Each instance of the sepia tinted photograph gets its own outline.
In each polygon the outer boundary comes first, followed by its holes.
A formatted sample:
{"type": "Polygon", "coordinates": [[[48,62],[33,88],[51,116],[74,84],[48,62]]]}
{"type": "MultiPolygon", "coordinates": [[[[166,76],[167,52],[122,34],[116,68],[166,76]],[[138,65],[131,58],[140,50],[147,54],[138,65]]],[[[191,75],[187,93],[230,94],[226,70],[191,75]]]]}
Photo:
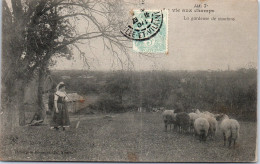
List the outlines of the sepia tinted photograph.
{"type": "Polygon", "coordinates": [[[258,59],[258,0],[162,0],[158,1],[152,0],[2,0],[1,90],[0,127],[0,161],[66,161],[99,162],[257,162],[257,81],[258,59]]]}

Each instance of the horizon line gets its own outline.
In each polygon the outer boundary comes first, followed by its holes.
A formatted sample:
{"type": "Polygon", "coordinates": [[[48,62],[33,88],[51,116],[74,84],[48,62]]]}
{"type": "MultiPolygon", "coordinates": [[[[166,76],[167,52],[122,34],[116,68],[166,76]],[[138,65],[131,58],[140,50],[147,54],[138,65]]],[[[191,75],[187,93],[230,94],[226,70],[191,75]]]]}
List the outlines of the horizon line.
{"type": "Polygon", "coordinates": [[[183,71],[192,72],[201,71],[205,71],[209,72],[216,71],[237,71],[243,69],[249,70],[250,69],[258,70],[258,68],[249,68],[241,67],[243,68],[231,69],[207,69],[201,70],[203,69],[193,70],[186,70],[182,69],[170,70],[160,69],[162,70],[135,70],[131,69],[127,70],[123,69],[107,70],[99,70],[83,69],[50,69],[50,71],[90,71],[105,72],[122,71],[129,71],[138,72],[155,71],[183,71]]]}

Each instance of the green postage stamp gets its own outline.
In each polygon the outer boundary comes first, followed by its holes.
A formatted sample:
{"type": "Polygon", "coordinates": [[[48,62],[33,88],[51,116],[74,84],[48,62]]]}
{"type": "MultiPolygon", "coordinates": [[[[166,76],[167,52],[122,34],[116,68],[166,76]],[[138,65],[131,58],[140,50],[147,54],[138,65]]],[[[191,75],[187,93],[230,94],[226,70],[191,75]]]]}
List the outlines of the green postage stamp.
{"type": "Polygon", "coordinates": [[[168,26],[168,10],[148,10],[144,11],[140,10],[134,10],[133,25],[133,49],[135,52],[148,53],[167,53],[168,51],[168,26]],[[146,39],[141,39],[144,38],[146,39]]]}
{"type": "Polygon", "coordinates": [[[122,30],[121,31],[122,34],[128,38],[133,40],[133,48],[134,52],[145,53],[168,53],[168,10],[149,10],[139,9],[137,10],[133,10],[132,24],[127,26],[122,30]]]}

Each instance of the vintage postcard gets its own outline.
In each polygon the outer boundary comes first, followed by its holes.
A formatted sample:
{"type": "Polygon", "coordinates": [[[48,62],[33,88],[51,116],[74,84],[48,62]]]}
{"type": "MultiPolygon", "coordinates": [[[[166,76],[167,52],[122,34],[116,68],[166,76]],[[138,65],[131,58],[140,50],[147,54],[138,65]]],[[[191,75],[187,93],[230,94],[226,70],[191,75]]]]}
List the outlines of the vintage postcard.
{"type": "Polygon", "coordinates": [[[0,161],[73,161],[96,162],[257,162],[257,87],[258,53],[258,2],[253,0],[89,0],[2,0],[1,93],[0,124],[0,161]]]}

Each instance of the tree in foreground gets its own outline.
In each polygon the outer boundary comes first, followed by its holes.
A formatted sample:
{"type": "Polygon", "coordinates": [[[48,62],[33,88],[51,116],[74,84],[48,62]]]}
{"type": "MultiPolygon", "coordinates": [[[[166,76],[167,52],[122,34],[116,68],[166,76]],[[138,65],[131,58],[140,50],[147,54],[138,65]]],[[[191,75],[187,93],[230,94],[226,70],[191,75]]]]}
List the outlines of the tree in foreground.
{"type": "Polygon", "coordinates": [[[53,57],[65,57],[70,58],[78,52],[87,65],[90,54],[86,54],[81,50],[82,44],[91,48],[91,42],[102,42],[102,47],[104,52],[108,52],[120,63],[122,67],[131,65],[130,58],[127,52],[127,47],[128,41],[119,32],[123,22],[122,18],[124,2],[116,0],[107,1],[99,0],[22,0],[11,0],[10,4],[3,0],[3,28],[2,77],[2,107],[1,116],[2,124],[12,129],[17,126],[25,124],[25,113],[23,105],[25,85],[31,80],[37,76],[39,80],[38,93],[38,100],[39,110],[41,110],[43,104],[42,100],[43,84],[42,82],[49,65],[53,63],[53,57]]]}

